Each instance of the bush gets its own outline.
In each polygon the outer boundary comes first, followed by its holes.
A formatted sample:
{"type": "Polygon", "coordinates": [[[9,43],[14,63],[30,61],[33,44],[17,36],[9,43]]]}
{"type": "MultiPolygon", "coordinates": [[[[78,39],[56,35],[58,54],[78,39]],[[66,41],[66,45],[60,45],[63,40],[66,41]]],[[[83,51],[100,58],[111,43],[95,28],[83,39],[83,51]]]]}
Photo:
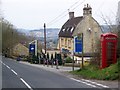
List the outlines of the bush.
{"type": "Polygon", "coordinates": [[[65,60],[66,63],[72,63],[72,59],[69,57],[68,56],[65,60]]]}
{"type": "Polygon", "coordinates": [[[37,63],[38,65],[39,61],[38,57],[34,55],[32,58],[32,62],[35,63],[37,63]]]}
{"type": "Polygon", "coordinates": [[[33,55],[34,56],[29,56],[27,57],[27,61],[31,63],[35,63],[38,64],[39,62],[39,58],[37,56],[33,55]]]}
{"type": "Polygon", "coordinates": [[[29,55],[27,58],[28,63],[29,62],[31,62],[31,57],[29,55]]]}

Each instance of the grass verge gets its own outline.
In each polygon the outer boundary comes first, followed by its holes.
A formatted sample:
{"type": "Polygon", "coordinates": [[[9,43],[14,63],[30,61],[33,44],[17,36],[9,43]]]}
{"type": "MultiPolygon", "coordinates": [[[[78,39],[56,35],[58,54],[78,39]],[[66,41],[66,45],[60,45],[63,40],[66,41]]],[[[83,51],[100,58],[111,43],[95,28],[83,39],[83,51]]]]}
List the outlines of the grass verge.
{"type": "Polygon", "coordinates": [[[116,64],[113,64],[108,67],[104,69],[100,69],[94,65],[89,65],[85,67],[84,68],[79,70],[69,72],[75,75],[77,75],[83,78],[90,79],[106,80],[118,80],[119,78],[120,73],[119,75],[120,68],[117,67],[120,67],[120,58],[116,64]]]}

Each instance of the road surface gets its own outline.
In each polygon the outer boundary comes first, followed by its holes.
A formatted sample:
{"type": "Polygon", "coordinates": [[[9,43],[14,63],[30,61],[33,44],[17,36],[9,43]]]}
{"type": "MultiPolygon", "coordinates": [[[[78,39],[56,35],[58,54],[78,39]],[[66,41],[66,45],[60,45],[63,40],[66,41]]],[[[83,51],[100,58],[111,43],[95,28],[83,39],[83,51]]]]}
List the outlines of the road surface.
{"type": "Polygon", "coordinates": [[[24,88],[28,89],[33,90],[36,88],[92,88],[92,90],[96,90],[96,88],[100,88],[101,90],[101,88],[95,85],[88,82],[77,80],[73,78],[69,78],[59,74],[48,71],[41,68],[34,67],[20,63],[14,60],[7,58],[3,57],[2,60],[3,61],[0,61],[1,64],[2,62],[2,88],[24,88]]]}

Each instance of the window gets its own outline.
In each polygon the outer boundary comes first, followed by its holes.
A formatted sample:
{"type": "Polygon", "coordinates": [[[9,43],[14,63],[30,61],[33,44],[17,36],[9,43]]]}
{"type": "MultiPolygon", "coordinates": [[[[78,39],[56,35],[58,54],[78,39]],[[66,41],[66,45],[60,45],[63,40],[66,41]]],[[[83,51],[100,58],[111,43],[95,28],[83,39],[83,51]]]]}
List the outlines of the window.
{"type": "Polygon", "coordinates": [[[67,38],[65,38],[65,46],[67,46],[67,38]]]}
{"type": "Polygon", "coordinates": [[[65,39],[61,38],[61,46],[64,46],[64,40],[65,39]]]}
{"type": "Polygon", "coordinates": [[[68,48],[71,48],[71,40],[68,40],[68,48]]]}
{"type": "Polygon", "coordinates": [[[62,30],[64,33],[65,29],[65,28],[63,28],[62,30]]]}
{"type": "Polygon", "coordinates": [[[73,32],[74,28],[73,26],[71,29],[71,32],[73,32]]]}
{"type": "Polygon", "coordinates": [[[70,28],[68,26],[67,30],[68,32],[70,28]]]}

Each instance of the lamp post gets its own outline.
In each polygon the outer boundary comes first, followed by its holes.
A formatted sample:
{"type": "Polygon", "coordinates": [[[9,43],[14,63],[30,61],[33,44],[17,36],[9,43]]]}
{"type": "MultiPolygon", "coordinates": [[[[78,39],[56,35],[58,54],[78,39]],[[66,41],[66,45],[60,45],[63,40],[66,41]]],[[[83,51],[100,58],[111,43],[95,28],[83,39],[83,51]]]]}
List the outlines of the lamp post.
{"type": "Polygon", "coordinates": [[[84,59],[84,55],[83,46],[83,33],[81,34],[82,36],[82,68],[84,67],[84,63],[83,65],[84,61],[83,63],[84,59]]]}
{"type": "MultiPolygon", "coordinates": [[[[14,50],[13,52],[14,48],[13,50],[14,46],[14,39],[15,41],[14,36],[14,31],[12,29],[12,44],[11,53],[11,57],[13,57],[14,52],[13,54],[14,50]]],[[[10,28],[13,28],[13,25],[10,25],[10,28]]]]}
{"type": "Polygon", "coordinates": [[[75,41],[74,43],[74,37],[73,39],[73,50],[72,55],[73,53],[72,57],[73,55],[72,65],[72,69],[74,72],[74,48],[75,50],[74,45],[75,41]]]}

